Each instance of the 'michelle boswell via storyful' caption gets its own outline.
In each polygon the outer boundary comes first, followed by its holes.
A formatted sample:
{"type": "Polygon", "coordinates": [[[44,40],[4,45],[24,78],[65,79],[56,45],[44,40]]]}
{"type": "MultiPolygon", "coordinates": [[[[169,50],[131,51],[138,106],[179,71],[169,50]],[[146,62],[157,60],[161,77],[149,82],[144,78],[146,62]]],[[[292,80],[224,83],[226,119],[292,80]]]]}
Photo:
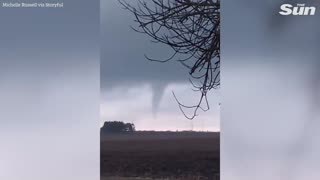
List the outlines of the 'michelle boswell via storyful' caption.
{"type": "Polygon", "coordinates": [[[65,5],[62,3],[38,3],[22,2],[16,2],[14,3],[10,2],[1,2],[1,6],[5,8],[61,8],[65,5]]]}

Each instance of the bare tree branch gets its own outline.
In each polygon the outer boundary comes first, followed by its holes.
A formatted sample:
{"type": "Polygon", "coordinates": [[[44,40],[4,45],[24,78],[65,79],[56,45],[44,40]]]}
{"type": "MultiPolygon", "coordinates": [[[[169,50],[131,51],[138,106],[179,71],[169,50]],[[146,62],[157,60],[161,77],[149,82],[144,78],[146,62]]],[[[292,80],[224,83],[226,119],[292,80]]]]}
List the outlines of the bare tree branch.
{"type": "Polygon", "coordinates": [[[139,25],[136,28],[132,27],[134,31],[145,34],[153,38],[153,42],[166,44],[174,51],[173,55],[167,59],[161,60],[156,59],[145,56],[149,61],[166,62],[175,59],[188,69],[192,80],[190,81],[194,89],[201,93],[199,101],[196,105],[190,106],[182,105],[173,92],[174,97],[178,103],[181,110],[187,119],[191,119],[195,118],[199,109],[206,112],[209,108],[209,104],[207,100],[207,93],[211,90],[220,87],[220,0],[137,0],[137,5],[131,5],[125,0],[118,0],[125,9],[133,13],[135,17],[135,22],[139,25]],[[194,113],[189,117],[184,110],[185,108],[190,109],[194,109],[194,113]],[[205,104],[206,107],[201,107],[201,104],[205,104]],[[193,81],[196,81],[201,84],[198,85],[193,81]]]}

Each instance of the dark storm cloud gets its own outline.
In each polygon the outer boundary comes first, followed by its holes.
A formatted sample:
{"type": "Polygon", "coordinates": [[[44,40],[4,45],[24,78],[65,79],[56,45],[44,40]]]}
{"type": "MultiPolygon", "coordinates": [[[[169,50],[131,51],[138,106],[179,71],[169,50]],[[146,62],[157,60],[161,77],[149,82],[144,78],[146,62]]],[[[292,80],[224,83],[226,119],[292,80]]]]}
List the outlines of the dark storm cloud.
{"type": "MultiPolygon", "coordinates": [[[[198,102],[199,94],[195,94],[191,89],[192,87],[188,80],[189,76],[188,69],[178,62],[174,60],[164,63],[152,62],[147,60],[144,56],[145,54],[154,59],[166,59],[172,56],[173,52],[167,45],[152,43],[151,38],[144,34],[137,33],[130,28],[130,26],[137,26],[134,22],[134,16],[129,12],[123,9],[117,0],[110,1],[101,1],[101,86],[102,100],[101,105],[102,121],[106,120],[121,119],[134,121],[140,129],[172,130],[189,128],[189,121],[186,121],[179,109],[172,95],[172,90],[177,92],[177,96],[183,98],[184,102],[192,104],[198,102]],[[125,108],[127,113],[122,113],[125,108]]],[[[217,106],[211,111],[203,114],[199,119],[210,124],[206,129],[215,130],[219,129],[219,122],[217,106]]],[[[217,102],[217,97],[210,93],[209,98],[213,104],[217,102]]],[[[129,1],[134,4],[138,1],[129,1]]]]}
{"type": "Polygon", "coordinates": [[[180,83],[188,83],[188,69],[178,62],[173,60],[166,63],[152,62],[147,60],[144,56],[145,55],[155,59],[168,59],[174,52],[167,45],[152,43],[151,38],[144,34],[137,33],[130,28],[130,26],[135,26],[134,21],[134,16],[129,12],[123,9],[117,0],[112,0],[110,1],[102,1],[101,6],[101,86],[102,94],[108,89],[121,86],[124,87],[140,86],[143,84],[147,84],[151,86],[153,99],[152,102],[153,112],[156,113],[160,102],[166,88],[169,84],[180,83]]]}
{"type": "Polygon", "coordinates": [[[114,86],[122,86],[124,85],[145,83],[150,84],[160,84],[165,85],[169,83],[186,82],[188,78],[188,70],[179,63],[175,61],[164,63],[160,63],[148,61],[144,56],[145,54],[155,58],[165,59],[171,56],[173,52],[166,45],[150,43],[151,39],[145,35],[133,31],[130,27],[130,25],[134,25],[134,16],[127,11],[123,9],[117,0],[113,0],[111,1],[102,1],[101,5],[101,81],[102,89],[110,88],[114,86]]]}

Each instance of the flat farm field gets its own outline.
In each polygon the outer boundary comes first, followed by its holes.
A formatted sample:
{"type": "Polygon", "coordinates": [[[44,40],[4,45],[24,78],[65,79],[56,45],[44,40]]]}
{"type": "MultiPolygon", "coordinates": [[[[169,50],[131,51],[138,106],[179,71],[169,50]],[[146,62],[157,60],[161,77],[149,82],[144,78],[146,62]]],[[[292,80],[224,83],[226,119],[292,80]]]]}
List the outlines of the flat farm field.
{"type": "Polygon", "coordinates": [[[139,131],[138,132],[117,134],[101,134],[101,180],[147,180],[152,179],[165,180],[218,180],[220,168],[220,134],[211,132],[161,132],[139,131]]]}

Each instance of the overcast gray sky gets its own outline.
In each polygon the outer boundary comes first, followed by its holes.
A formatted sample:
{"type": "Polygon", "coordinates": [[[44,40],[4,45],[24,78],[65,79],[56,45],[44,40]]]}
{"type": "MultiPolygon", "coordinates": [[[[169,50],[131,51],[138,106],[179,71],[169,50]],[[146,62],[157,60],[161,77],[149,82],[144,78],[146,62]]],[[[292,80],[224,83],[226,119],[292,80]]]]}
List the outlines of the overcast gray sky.
{"type": "MultiPolygon", "coordinates": [[[[0,36],[0,100],[0,140],[1,144],[0,155],[0,179],[13,180],[86,180],[91,179],[98,180],[100,176],[99,171],[99,79],[99,1],[76,0],[60,1],[64,3],[64,8],[0,8],[1,31],[0,36]]],[[[10,0],[10,2],[22,2],[19,0],[10,0]]],[[[33,0],[33,2],[44,2],[40,0],[33,0]]],[[[45,2],[54,2],[51,0],[46,0],[45,2]]]]}
{"type": "Polygon", "coordinates": [[[192,122],[186,119],[180,111],[178,105],[175,101],[172,92],[173,90],[181,101],[189,105],[194,105],[199,98],[200,94],[196,93],[191,90],[192,86],[188,81],[188,70],[176,61],[165,63],[150,62],[144,58],[144,54],[157,58],[164,59],[169,57],[173,51],[166,46],[161,44],[155,44],[150,42],[151,39],[145,35],[134,32],[129,26],[134,24],[134,16],[122,8],[120,4],[115,0],[101,1],[101,62],[101,117],[102,121],[117,121],[135,122],[137,129],[154,130],[190,130],[193,122],[194,129],[199,130],[219,130],[220,125],[219,108],[218,104],[220,95],[218,91],[213,91],[209,93],[208,97],[210,101],[211,108],[209,112],[202,113],[192,122]]]}
{"type": "MultiPolygon", "coordinates": [[[[316,84],[315,79],[320,79],[319,62],[319,12],[314,16],[291,16],[281,17],[277,15],[283,2],[297,5],[291,0],[273,0],[265,1],[243,0],[222,0],[222,25],[221,50],[222,54],[221,77],[222,86],[221,91],[222,96],[221,121],[221,158],[223,162],[221,166],[222,176],[229,180],[257,179],[262,180],[282,180],[319,179],[319,152],[320,145],[319,136],[320,119],[319,112],[319,104],[313,104],[319,101],[319,80],[317,89],[314,85],[316,84]]],[[[306,0],[300,0],[299,3],[304,3],[308,6],[319,6],[316,1],[306,0]]]]}

